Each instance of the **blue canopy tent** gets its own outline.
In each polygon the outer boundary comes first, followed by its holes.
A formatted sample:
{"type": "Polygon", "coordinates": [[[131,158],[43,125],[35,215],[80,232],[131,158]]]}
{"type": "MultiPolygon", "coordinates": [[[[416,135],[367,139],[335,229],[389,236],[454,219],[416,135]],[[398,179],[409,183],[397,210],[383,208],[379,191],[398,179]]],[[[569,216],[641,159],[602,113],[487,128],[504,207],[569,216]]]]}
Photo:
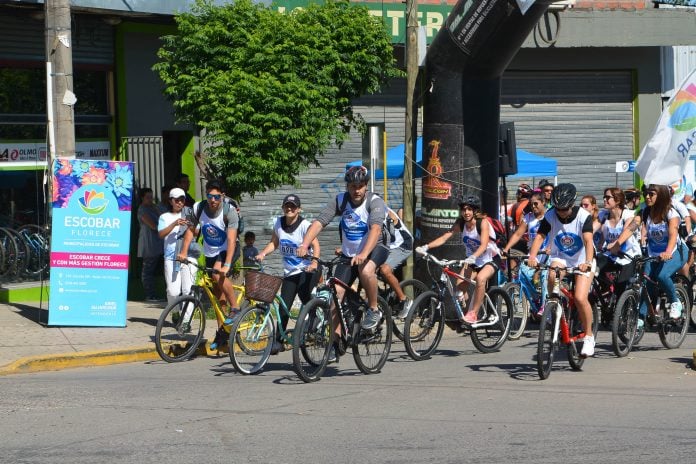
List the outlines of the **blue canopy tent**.
{"type": "MultiPolygon", "coordinates": [[[[518,173],[512,177],[557,177],[557,161],[553,159],[533,154],[518,148],[517,151],[518,173]]],[[[404,171],[404,160],[405,146],[403,144],[387,149],[387,179],[398,179],[403,177],[404,171]]],[[[422,137],[418,137],[417,142],[417,162],[420,166],[423,156],[422,137]]],[[[362,164],[362,160],[357,160],[346,164],[346,169],[352,166],[358,166],[362,164]]],[[[381,169],[376,171],[375,177],[378,181],[384,178],[384,173],[381,169]]],[[[419,177],[424,172],[420,169],[416,169],[415,175],[419,177]]]]}

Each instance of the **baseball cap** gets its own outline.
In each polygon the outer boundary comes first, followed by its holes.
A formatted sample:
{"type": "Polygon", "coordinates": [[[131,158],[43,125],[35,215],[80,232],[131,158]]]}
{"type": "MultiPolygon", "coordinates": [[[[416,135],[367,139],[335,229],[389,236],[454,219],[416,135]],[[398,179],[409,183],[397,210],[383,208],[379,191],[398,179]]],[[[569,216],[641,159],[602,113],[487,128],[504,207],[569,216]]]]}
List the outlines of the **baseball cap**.
{"type": "Polygon", "coordinates": [[[531,188],[528,184],[524,183],[523,183],[518,186],[517,193],[519,195],[527,196],[531,194],[532,193],[532,189],[531,188]]]}
{"type": "Polygon", "coordinates": [[[170,190],[169,194],[169,198],[176,198],[185,197],[186,195],[183,189],[179,188],[174,188],[170,190]]]}
{"type": "Polygon", "coordinates": [[[286,205],[284,204],[290,203],[294,205],[299,208],[301,205],[300,199],[297,195],[293,194],[288,194],[290,195],[285,196],[284,201],[283,199],[282,205],[286,205]]]}

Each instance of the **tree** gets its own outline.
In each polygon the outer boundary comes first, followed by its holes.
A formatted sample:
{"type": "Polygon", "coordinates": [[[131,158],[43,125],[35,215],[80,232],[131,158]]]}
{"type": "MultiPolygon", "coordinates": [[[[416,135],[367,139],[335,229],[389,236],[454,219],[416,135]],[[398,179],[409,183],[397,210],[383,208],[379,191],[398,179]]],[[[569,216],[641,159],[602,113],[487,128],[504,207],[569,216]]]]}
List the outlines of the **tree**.
{"type": "Polygon", "coordinates": [[[226,179],[229,193],[235,196],[245,193],[252,195],[287,184],[297,184],[296,177],[311,164],[318,165],[319,159],[333,142],[339,145],[346,140],[351,127],[361,127],[361,118],[352,111],[351,100],[361,95],[376,92],[391,78],[399,75],[394,62],[390,37],[381,21],[369,15],[366,7],[330,0],[322,5],[313,4],[284,15],[266,6],[242,0],[223,6],[215,6],[208,0],[198,0],[192,11],[177,16],[178,33],[163,38],[164,44],[157,54],[161,60],[153,67],[165,84],[164,93],[173,103],[177,120],[201,127],[210,148],[206,154],[209,167],[226,179]]]}

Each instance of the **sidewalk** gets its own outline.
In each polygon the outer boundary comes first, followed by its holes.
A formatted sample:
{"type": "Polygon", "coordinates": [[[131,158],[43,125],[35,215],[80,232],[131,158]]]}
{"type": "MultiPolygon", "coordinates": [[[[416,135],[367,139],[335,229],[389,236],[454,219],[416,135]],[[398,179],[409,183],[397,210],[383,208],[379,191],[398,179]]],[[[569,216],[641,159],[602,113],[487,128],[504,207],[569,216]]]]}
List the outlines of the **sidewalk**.
{"type": "MultiPolygon", "coordinates": [[[[47,327],[48,310],[39,308],[39,303],[17,304],[0,304],[0,375],[77,367],[141,361],[159,359],[153,340],[156,323],[165,303],[149,303],[128,301],[127,308],[126,327],[47,327]]],[[[206,336],[212,339],[215,331],[215,321],[209,321],[206,325],[206,336]]]]}

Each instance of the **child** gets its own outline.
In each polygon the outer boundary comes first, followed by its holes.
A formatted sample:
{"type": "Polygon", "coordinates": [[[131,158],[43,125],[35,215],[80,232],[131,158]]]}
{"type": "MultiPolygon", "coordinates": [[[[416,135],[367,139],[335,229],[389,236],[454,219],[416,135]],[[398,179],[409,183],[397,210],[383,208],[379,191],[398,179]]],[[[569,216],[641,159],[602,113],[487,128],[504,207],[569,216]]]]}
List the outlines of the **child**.
{"type": "Polygon", "coordinates": [[[256,266],[255,258],[260,252],[254,247],[255,239],[255,233],[251,231],[247,231],[244,236],[244,240],[245,244],[242,251],[243,257],[243,266],[247,267],[251,267],[256,266]]]}

